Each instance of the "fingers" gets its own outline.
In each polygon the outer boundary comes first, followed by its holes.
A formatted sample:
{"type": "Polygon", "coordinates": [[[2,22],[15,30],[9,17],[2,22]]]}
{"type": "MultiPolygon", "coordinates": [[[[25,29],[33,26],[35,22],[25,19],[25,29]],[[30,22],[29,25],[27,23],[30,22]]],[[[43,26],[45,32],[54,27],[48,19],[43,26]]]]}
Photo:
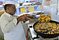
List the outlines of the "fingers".
{"type": "Polygon", "coordinates": [[[34,17],[29,15],[29,14],[25,14],[17,18],[21,21],[26,21],[34,19],[32,18],[34,17]]]}

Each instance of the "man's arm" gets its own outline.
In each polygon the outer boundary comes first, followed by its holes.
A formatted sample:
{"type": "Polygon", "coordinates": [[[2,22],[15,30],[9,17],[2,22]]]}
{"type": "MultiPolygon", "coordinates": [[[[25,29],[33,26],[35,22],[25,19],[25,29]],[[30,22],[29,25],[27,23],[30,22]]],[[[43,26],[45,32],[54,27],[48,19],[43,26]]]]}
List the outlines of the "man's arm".
{"type": "Polygon", "coordinates": [[[9,32],[15,27],[17,23],[17,19],[16,18],[9,22],[8,20],[2,17],[0,20],[1,26],[2,31],[5,33],[5,32],[9,32]]]}

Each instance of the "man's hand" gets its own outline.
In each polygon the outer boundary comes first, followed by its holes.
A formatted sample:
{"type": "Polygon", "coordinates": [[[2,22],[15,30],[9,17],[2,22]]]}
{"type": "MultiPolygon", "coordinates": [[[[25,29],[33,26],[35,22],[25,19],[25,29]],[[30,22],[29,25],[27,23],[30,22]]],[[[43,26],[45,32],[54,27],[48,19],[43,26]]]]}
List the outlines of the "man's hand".
{"type": "Polygon", "coordinates": [[[20,22],[18,21],[23,21],[24,22],[28,20],[31,20],[33,17],[28,14],[25,14],[17,18],[18,23],[20,22]]]}

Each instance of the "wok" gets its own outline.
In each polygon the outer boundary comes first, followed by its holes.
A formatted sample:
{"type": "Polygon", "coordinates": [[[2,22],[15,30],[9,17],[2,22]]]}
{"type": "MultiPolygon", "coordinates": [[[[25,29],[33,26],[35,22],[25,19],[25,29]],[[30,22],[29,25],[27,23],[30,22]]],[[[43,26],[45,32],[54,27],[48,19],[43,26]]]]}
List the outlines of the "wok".
{"type": "MultiPolygon", "coordinates": [[[[54,38],[58,36],[59,36],[59,34],[45,34],[41,32],[36,31],[34,26],[39,22],[37,21],[38,22],[34,23],[33,27],[35,32],[38,33],[36,34],[44,38],[54,38]]],[[[52,20],[49,22],[53,22],[59,24],[59,22],[53,21],[52,20]]]]}

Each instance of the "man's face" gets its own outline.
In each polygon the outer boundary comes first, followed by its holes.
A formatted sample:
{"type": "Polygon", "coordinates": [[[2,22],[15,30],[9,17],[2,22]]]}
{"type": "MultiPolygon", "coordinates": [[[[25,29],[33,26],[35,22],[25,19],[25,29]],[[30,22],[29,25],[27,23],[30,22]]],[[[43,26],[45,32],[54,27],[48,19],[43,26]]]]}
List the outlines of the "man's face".
{"type": "Polygon", "coordinates": [[[11,5],[6,8],[6,12],[12,15],[14,15],[16,11],[16,9],[15,5],[11,5]]]}
{"type": "Polygon", "coordinates": [[[50,5],[51,4],[51,0],[46,0],[46,5],[50,5]]]}

